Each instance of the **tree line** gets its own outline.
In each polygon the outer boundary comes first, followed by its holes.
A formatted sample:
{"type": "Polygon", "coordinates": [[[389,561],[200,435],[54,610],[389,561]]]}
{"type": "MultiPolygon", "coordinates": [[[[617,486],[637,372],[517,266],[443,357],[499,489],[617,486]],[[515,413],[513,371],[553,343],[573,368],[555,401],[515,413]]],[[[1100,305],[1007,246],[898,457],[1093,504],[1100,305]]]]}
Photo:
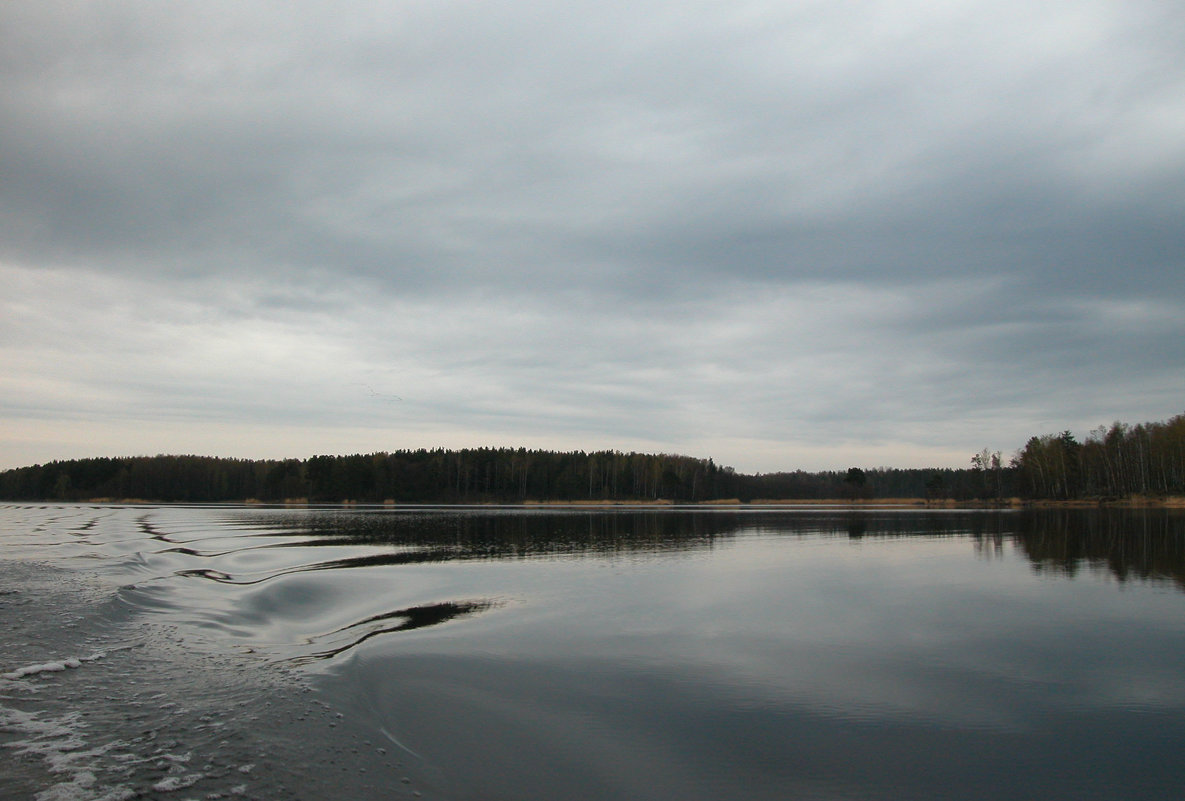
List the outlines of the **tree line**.
{"type": "Polygon", "coordinates": [[[60,461],[0,472],[0,498],[15,500],[83,500],[102,498],[192,502],[210,502],[250,499],[265,501],[306,499],[312,502],[381,501],[436,503],[520,502],[530,500],[645,500],[666,499],[694,501],[723,497],[736,490],[738,475],[730,468],[717,466],[713,461],[676,455],[612,452],[558,452],[541,450],[480,448],[459,450],[425,449],[339,456],[319,455],[307,459],[253,460],[185,455],[166,455],[60,461]]]}
{"type": "Polygon", "coordinates": [[[1185,493],[1185,414],[1164,422],[1100,427],[1080,444],[1069,432],[1032,438],[1006,465],[998,451],[973,454],[968,468],[922,469],[875,468],[812,472],[802,471],[744,474],[706,459],[674,454],[530,450],[522,448],[425,449],[278,460],[255,460],[186,455],[171,455],[78,459],[12,469],[0,473],[0,499],[85,501],[101,498],[176,502],[265,501],[441,503],[517,503],[527,501],[653,501],[694,502],[727,500],[919,498],[965,500],[1015,497],[1061,499],[1185,493]]]}
{"type": "Polygon", "coordinates": [[[1071,499],[1088,497],[1115,498],[1131,495],[1167,495],[1185,493],[1185,413],[1161,422],[1144,423],[1133,426],[1118,422],[1092,430],[1084,442],[1078,442],[1071,432],[1031,437],[1013,461],[1021,493],[1031,497],[1058,499],[1071,499]]]}
{"type": "Polygon", "coordinates": [[[425,449],[338,456],[320,455],[306,459],[254,460],[185,455],[167,455],[67,460],[0,472],[0,498],[8,500],[48,500],[137,499],[166,502],[213,502],[252,499],[269,502],[302,499],[310,502],[489,503],[520,503],[526,501],[650,501],[697,502],[717,500],[806,499],[896,497],[978,497],[981,482],[975,470],[905,470],[886,468],[865,470],[808,472],[801,471],[746,475],[708,459],[668,454],[479,448],[457,450],[425,449]]]}

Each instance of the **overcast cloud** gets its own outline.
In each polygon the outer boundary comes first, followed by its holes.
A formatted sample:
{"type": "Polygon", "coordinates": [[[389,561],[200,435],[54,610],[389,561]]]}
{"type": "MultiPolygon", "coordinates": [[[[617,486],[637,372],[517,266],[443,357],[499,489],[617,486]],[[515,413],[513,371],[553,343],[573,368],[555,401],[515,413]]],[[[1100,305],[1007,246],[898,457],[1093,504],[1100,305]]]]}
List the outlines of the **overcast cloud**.
{"type": "Polygon", "coordinates": [[[983,446],[1011,453],[1033,434],[1166,418],[1185,408],[1185,14],[1160,0],[1044,2],[534,2],[260,3],[38,2],[0,8],[0,468],[81,456],[176,453],[263,457],[487,445],[682,452],[750,471],[858,466],[962,466],[983,446]]]}

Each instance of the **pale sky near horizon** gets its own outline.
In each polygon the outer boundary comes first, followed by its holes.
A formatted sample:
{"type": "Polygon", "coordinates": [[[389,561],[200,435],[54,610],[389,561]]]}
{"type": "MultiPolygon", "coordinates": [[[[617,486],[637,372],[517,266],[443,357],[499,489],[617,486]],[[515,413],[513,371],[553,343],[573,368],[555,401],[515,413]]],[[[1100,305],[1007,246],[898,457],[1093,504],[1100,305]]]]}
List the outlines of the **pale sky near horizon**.
{"type": "Polygon", "coordinates": [[[266,458],[418,448],[495,446],[671,452],[711,458],[746,472],[879,466],[963,466],[984,446],[1011,455],[1030,435],[1170,418],[1185,408],[1185,6],[1160,1],[944,2],[532,2],[46,2],[0,7],[0,469],[64,458],[169,453],[266,458]]]}

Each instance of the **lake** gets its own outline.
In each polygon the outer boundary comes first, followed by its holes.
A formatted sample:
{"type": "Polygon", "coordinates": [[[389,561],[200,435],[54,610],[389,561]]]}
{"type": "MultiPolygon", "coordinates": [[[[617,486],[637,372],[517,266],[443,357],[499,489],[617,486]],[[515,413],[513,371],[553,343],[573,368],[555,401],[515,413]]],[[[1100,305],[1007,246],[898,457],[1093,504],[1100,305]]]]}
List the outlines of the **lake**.
{"type": "Polygon", "coordinates": [[[224,506],[10,505],[0,507],[0,798],[111,800],[135,798],[568,799],[1167,799],[1180,797],[1185,772],[1185,514],[1168,510],[955,511],[819,508],[279,508],[224,506]]]}

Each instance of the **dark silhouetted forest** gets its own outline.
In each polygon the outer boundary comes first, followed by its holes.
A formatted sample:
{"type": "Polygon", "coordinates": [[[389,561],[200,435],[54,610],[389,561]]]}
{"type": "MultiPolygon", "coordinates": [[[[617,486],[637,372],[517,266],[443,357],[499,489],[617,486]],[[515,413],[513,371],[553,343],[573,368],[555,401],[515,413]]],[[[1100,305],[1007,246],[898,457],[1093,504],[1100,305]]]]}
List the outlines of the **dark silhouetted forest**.
{"type": "Polygon", "coordinates": [[[1036,499],[1108,498],[1137,494],[1185,494],[1185,414],[1165,422],[1101,427],[1080,444],[1069,432],[1032,438],[1006,465],[997,451],[973,454],[967,469],[853,468],[843,471],[743,474],[710,460],[679,455],[616,452],[564,452],[500,448],[414,450],[280,460],[252,460],[184,455],[78,459],[19,468],[0,473],[0,498],[11,500],[49,500],[138,499],[163,502],[280,501],[299,499],[311,502],[514,503],[529,501],[652,501],[693,502],[725,500],[925,498],[931,500],[999,499],[1017,496],[1036,499]]]}
{"type": "Polygon", "coordinates": [[[1031,438],[1013,460],[1020,492],[1028,497],[1059,499],[1123,497],[1130,495],[1165,495],[1185,493],[1185,415],[1178,415],[1166,421],[1130,426],[1119,422],[1093,430],[1084,442],[1079,443],[1070,432],[1031,438]]]}
{"type": "Polygon", "coordinates": [[[88,500],[98,498],[188,502],[209,502],[254,499],[265,501],[305,499],[311,502],[334,502],[511,503],[527,501],[653,501],[696,502],[712,500],[803,499],[897,497],[978,497],[986,491],[983,470],[902,470],[885,468],[842,472],[792,472],[746,475],[708,460],[677,455],[613,452],[558,452],[538,450],[536,449],[415,450],[341,456],[316,456],[303,460],[249,460],[177,455],[69,460],[10,470],[0,474],[0,497],[10,500],[88,500]]]}

